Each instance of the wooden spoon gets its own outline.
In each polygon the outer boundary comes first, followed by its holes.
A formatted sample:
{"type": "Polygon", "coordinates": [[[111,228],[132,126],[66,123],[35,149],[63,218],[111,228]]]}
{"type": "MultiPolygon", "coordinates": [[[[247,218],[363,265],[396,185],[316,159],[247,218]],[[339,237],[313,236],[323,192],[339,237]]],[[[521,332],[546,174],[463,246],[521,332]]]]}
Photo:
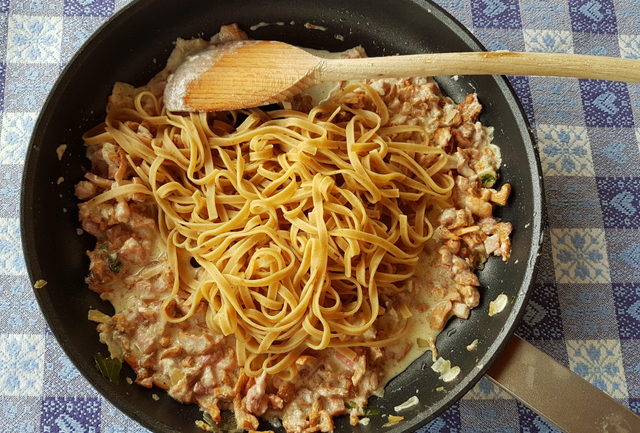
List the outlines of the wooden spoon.
{"type": "Polygon", "coordinates": [[[275,41],[238,41],[215,46],[189,58],[169,77],[165,91],[165,104],[170,111],[217,111],[253,107],[283,101],[319,83],[387,77],[402,77],[452,75],[530,75],[571,77],[634,82],[640,82],[640,60],[595,56],[567,54],[520,52],[475,52],[426,54],[348,59],[327,59],[316,56],[298,47],[275,41]]]}

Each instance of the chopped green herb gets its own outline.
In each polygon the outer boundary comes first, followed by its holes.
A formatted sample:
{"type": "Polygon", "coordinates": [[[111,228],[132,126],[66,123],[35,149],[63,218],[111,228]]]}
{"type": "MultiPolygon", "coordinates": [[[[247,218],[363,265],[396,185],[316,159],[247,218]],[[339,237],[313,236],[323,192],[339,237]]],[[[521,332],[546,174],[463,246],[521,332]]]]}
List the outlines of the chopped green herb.
{"type": "Polygon", "coordinates": [[[118,259],[118,253],[109,253],[107,256],[108,265],[110,270],[115,273],[119,272],[121,268],[121,263],[118,259]]]}
{"type": "Polygon", "coordinates": [[[96,367],[100,373],[112,383],[117,383],[122,365],[122,361],[118,359],[108,358],[104,357],[102,354],[98,353],[94,358],[96,367]]]}
{"type": "Polygon", "coordinates": [[[490,173],[485,173],[487,174],[482,175],[480,179],[481,182],[483,186],[490,186],[494,184],[496,180],[496,176],[490,173]]]}
{"type": "Polygon", "coordinates": [[[371,416],[380,415],[381,413],[381,411],[377,409],[370,409],[365,407],[364,409],[363,407],[363,414],[366,416],[371,416]]]}
{"type": "Polygon", "coordinates": [[[196,426],[205,431],[216,433],[245,433],[244,429],[238,427],[233,414],[231,411],[222,411],[220,423],[216,423],[208,412],[205,411],[203,415],[203,420],[196,421],[196,426]]]}
{"type": "MultiPolygon", "coordinates": [[[[370,409],[366,407],[362,407],[362,411],[365,416],[380,415],[380,410],[374,409],[370,409]]],[[[355,402],[351,401],[347,401],[346,403],[345,401],[345,407],[349,409],[356,409],[360,407],[355,402]]]]}
{"type": "Polygon", "coordinates": [[[108,251],[108,242],[106,242],[102,243],[99,247],[99,250],[106,252],[108,251]]]}

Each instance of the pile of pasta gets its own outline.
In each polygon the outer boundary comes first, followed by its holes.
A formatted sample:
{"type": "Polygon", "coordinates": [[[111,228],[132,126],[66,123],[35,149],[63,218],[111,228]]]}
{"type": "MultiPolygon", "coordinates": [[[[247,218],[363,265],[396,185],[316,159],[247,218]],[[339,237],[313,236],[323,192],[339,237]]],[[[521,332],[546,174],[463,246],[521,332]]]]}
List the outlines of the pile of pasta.
{"type": "MultiPolygon", "coordinates": [[[[235,336],[238,361],[248,375],[272,374],[295,375],[295,361],[304,351],[361,346],[382,346],[401,336],[403,327],[401,322],[392,331],[368,333],[379,317],[387,313],[383,303],[403,291],[432,232],[429,213],[435,207],[448,207],[454,182],[448,168],[450,159],[442,148],[431,146],[423,127],[409,125],[389,126],[388,109],[379,95],[365,83],[349,86],[307,113],[288,109],[265,111],[256,109],[227,113],[171,113],[163,107],[162,100],[146,90],[135,95],[134,108],[110,109],[105,124],[85,137],[86,143],[113,142],[125,152],[129,166],[141,182],[121,181],[91,201],[107,201],[140,193],[150,195],[158,208],[157,224],[174,278],[172,293],[164,300],[163,313],[169,322],[187,321],[202,303],[206,303],[206,324],[215,332],[235,336]],[[150,131],[151,139],[142,137],[135,128],[142,123],[150,131]],[[421,140],[398,140],[408,136],[420,136],[421,140]]],[[[406,304],[393,305],[402,322],[412,314],[406,304]]]]}

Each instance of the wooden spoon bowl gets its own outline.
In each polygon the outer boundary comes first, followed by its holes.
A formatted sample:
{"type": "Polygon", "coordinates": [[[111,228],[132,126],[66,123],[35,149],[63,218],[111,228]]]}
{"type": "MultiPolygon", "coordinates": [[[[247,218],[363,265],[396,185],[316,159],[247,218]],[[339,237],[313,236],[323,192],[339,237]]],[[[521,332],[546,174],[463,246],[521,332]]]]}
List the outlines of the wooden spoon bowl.
{"type": "Polygon", "coordinates": [[[170,111],[218,111],[253,107],[283,101],[317,84],[347,80],[359,80],[371,78],[452,75],[534,75],[584,78],[636,82],[640,82],[640,60],[624,59],[610,57],[549,53],[513,52],[479,52],[445,53],[347,59],[328,59],[319,57],[293,45],[275,41],[238,41],[213,46],[189,58],[169,78],[165,92],[165,104],[170,111]]]}

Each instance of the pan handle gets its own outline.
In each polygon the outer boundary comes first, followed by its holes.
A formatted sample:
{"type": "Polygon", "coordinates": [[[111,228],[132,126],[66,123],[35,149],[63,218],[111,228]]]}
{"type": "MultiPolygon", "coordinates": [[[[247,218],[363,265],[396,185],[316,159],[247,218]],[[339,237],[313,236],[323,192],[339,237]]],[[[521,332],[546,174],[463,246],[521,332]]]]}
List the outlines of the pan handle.
{"type": "Polygon", "coordinates": [[[526,341],[513,335],[503,352],[488,371],[488,377],[518,399],[553,423],[562,430],[571,433],[625,433],[640,432],[640,418],[621,404],[526,341]]]}

